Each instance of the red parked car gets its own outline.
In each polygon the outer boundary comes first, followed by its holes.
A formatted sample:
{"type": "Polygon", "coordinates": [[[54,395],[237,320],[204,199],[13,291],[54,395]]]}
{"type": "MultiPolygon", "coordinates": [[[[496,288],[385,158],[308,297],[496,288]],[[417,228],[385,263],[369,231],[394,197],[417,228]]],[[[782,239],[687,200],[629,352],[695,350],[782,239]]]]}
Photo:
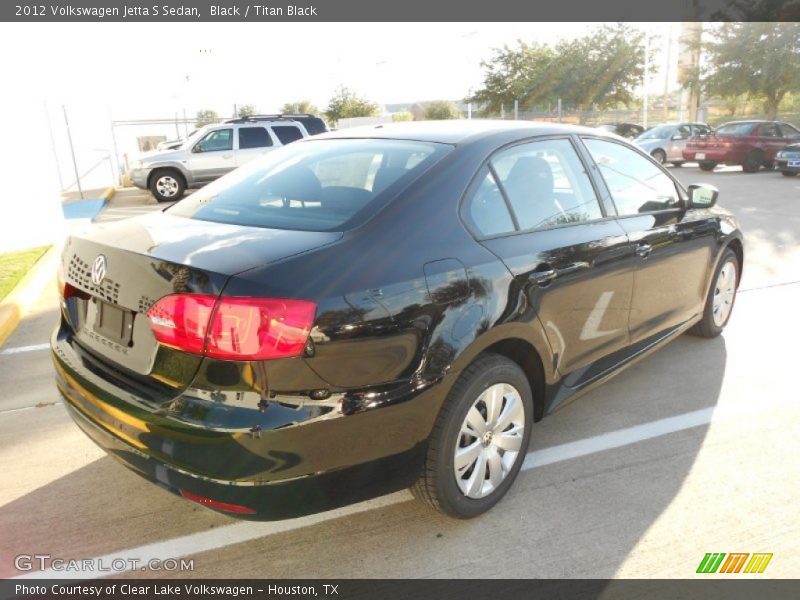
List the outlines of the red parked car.
{"type": "Polygon", "coordinates": [[[775,154],[790,144],[800,141],[800,130],[788,123],[773,121],[739,121],[724,124],[711,134],[694,136],[688,141],[682,153],[685,160],[698,162],[701,170],[712,171],[718,164],[741,165],[744,171],[749,173],[756,172],[763,166],[770,169],[774,167],[775,154]]]}

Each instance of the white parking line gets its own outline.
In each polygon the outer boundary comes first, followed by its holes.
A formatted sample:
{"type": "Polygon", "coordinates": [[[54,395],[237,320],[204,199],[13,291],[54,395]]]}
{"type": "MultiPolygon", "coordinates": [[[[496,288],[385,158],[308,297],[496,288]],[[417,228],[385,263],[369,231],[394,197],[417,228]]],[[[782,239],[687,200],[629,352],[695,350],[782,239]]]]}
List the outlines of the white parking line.
{"type": "MultiPolygon", "coordinates": [[[[406,491],[322,513],[289,520],[270,522],[242,522],[207,531],[200,532],[117,552],[92,559],[93,569],[76,572],[57,571],[52,568],[19,575],[13,579],[65,578],[74,579],[102,578],[133,569],[127,568],[123,571],[109,570],[116,560],[122,560],[118,564],[130,565],[132,561],[138,561],[138,569],[151,560],[162,560],[166,558],[180,558],[218,549],[271,535],[308,527],[337,518],[356,514],[406,501],[412,497],[406,491]]],[[[610,432],[531,452],[526,457],[522,467],[524,471],[625,446],[677,432],[751,413],[753,409],[752,405],[739,405],[710,407],[610,432]]],[[[789,403],[785,400],[759,405],[759,411],[789,403]]]]}
{"type": "Polygon", "coordinates": [[[35,351],[39,351],[47,349],[50,347],[48,343],[43,343],[45,344],[40,344],[9,348],[1,351],[0,352],[1,355],[8,355],[28,352],[35,351]]]}

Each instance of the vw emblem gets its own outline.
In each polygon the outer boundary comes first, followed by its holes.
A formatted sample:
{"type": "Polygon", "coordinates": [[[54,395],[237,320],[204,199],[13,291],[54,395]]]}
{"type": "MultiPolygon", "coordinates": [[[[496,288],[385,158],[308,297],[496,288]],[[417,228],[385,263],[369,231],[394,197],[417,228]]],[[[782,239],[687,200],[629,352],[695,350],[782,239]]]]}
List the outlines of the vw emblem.
{"type": "Polygon", "coordinates": [[[91,271],[91,280],[96,285],[100,285],[104,280],[107,273],[107,258],[103,255],[98,255],[93,263],[91,271]]]}

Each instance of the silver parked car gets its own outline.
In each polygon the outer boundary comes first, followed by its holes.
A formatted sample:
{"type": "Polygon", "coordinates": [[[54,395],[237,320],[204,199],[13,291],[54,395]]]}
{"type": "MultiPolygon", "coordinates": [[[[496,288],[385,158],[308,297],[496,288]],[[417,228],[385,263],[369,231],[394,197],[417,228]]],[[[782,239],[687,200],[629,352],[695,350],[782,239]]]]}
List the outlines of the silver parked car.
{"type": "Polygon", "coordinates": [[[328,129],[322,118],[311,115],[256,115],[205,126],[195,131],[184,141],[168,150],[145,153],[132,163],[130,173],[133,184],[142,189],[149,189],[158,201],[175,201],[182,197],[186,189],[201,187],[240,166],[276,148],[328,129]]]}
{"type": "Polygon", "coordinates": [[[694,135],[707,135],[714,130],[706,123],[684,123],[671,123],[655,126],[645,131],[635,139],[634,143],[647,152],[661,164],[668,163],[679,166],[685,162],[682,153],[688,139],[694,135]]]}

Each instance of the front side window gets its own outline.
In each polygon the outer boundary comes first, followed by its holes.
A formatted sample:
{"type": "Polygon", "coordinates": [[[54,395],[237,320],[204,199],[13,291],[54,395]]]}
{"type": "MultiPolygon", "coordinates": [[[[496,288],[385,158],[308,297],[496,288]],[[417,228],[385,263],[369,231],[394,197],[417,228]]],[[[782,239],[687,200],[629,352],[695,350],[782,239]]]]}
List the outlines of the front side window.
{"type": "Polygon", "coordinates": [[[232,150],[233,146],[233,129],[220,129],[208,133],[195,147],[195,151],[200,152],[227,151],[232,150]]]}
{"type": "Polygon", "coordinates": [[[452,149],[450,145],[396,140],[361,139],[357,140],[340,139],[305,142],[276,149],[208,185],[170,208],[170,214],[208,221],[267,228],[315,231],[342,231],[366,219],[394,197],[395,193],[418,177],[452,149]]]}
{"type": "Polygon", "coordinates": [[[593,187],[581,161],[570,141],[565,139],[553,139],[526,143],[504,150],[491,159],[490,163],[508,200],[519,228],[522,231],[598,219],[603,216],[593,187]]]}
{"type": "Polygon", "coordinates": [[[272,126],[273,133],[274,132],[281,143],[281,144],[285,145],[303,138],[302,133],[298,127],[292,125],[280,126],[272,126]]]}
{"type": "Polygon", "coordinates": [[[273,146],[272,141],[265,127],[243,127],[238,130],[239,140],[239,149],[248,149],[273,146]]]}
{"type": "Polygon", "coordinates": [[[584,140],[610,191],[619,215],[630,215],[675,208],[678,201],[677,189],[672,179],[651,161],[633,150],[618,143],[602,140],[588,138],[584,140]]]}

